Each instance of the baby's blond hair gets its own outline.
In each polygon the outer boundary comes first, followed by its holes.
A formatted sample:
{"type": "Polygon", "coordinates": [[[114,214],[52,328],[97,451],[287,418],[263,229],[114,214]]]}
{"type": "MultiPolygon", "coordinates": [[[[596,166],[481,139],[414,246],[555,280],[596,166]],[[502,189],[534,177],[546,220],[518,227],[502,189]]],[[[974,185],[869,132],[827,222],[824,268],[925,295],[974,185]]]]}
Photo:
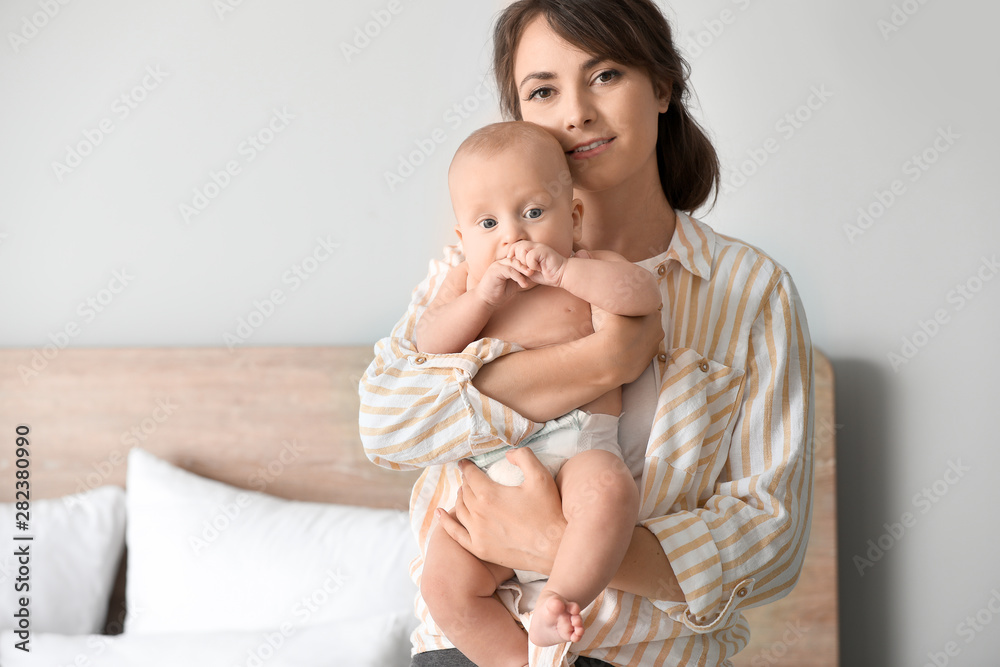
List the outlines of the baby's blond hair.
{"type": "Polygon", "coordinates": [[[494,123],[478,129],[468,136],[456,151],[455,158],[468,153],[480,154],[489,157],[497,154],[503,150],[519,143],[533,143],[541,149],[543,146],[557,152],[565,159],[565,155],[561,146],[556,138],[546,130],[536,124],[524,121],[511,121],[494,123]]]}
{"type": "Polygon", "coordinates": [[[540,160],[546,158],[554,160],[553,165],[558,165],[558,173],[554,174],[554,180],[546,186],[554,196],[566,191],[566,196],[572,196],[571,179],[568,162],[564,151],[558,140],[541,126],[525,121],[510,121],[490,124],[476,130],[467,137],[456,151],[449,168],[449,174],[462,157],[476,156],[489,159],[508,149],[515,147],[528,147],[533,157],[540,160]]]}

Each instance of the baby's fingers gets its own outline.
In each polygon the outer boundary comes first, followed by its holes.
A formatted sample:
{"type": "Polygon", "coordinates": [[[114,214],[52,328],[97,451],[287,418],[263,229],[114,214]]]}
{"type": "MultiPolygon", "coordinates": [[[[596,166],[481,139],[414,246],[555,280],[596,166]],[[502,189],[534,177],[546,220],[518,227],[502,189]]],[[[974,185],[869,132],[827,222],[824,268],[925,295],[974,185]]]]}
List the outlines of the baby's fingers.
{"type": "Polygon", "coordinates": [[[510,258],[515,258],[527,264],[527,257],[531,256],[532,252],[537,248],[537,244],[523,240],[515,243],[511,246],[509,253],[510,258]]]}
{"type": "Polygon", "coordinates": [[[529,250],[525,255],[523,260],[526,266],[530,267],[533,270],[540,270],[544,253],[543,248],[536,247],[529,250]]]}
{"type": "Polygon", "coordinates": [[[517,283],[520,287],[526,289],[531,285],[531,281],[521,273],[516,271],[511,271],[510,279],[517,283]]]}
{"type": "Polygon", "coordinates": [[[524,268],[522,269],[530,274],[539,268],[536,257],[537,253],[535,247],[521,242],[519,242],[512,247],[511,251],[513,255],[509,260],[519,266],[524,268]]]}
{"type": "Polygon", "coordinates": [[[524,245],[525,245],[524,241],[517,241],[509,247],[507,255],[507,259],[512,259],[517,256],[519,251],[523,251],[524,245]]]}
{"type": "Polygon", "coordinates": [[[505,265],[510,267],[524,275],[529,277],[534,273],[522,260],[517,257],[514,257],[503,261],[505,265]]]}
{"type": "Polygon", "coordinates": [[[531,283],[521,268],[514,264],[515,260],[500,260],[499,263],[503,266],[499,274],[504,278],[512,280],[523,288],[527,288],[531,283]]]}

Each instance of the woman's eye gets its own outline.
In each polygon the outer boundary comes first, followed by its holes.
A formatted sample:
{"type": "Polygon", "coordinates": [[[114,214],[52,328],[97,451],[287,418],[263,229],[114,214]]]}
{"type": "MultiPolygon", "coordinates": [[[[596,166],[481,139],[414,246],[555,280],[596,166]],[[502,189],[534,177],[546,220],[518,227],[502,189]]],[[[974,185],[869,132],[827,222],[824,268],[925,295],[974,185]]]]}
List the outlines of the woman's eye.
{"type": "Polygon", "coordinates": [[[526,212],[526,217],[529,219],[535,219],[539,218],[542,214],[542,210],[539,208],[532,208],[526,212]]]}
{"type": "Polygon", "coordinates": [[[484,219],[478,224],[485,229],[491,229],[497,226],[498,222],[494,219],[484,219]]]}
{"type": "Polygon", "coordinates": [[[540,99],[548,99],[552,93],[552,89],[546,87],[542,87],[535,90],[531,92],[527,98],[527,102],[537,97],[540,99]]]}
{"type": "Polygon", "coordinates": [[[597,76],[597,80],[601,83],[608,83],[622,75],[619,71],[611,69],[602,72],[597,76]]]}

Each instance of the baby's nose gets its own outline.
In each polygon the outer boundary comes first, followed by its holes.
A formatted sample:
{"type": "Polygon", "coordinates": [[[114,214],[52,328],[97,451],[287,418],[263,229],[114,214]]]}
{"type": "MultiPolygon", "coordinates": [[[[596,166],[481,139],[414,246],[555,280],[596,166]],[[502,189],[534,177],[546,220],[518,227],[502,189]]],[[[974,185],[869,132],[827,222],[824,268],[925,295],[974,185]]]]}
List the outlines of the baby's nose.
{"type": "Polygon", "coordinates": [[[525,232],[523,226],[513,223],[506,226],[504,232],[504,239],[506,243],[514,243],[525,238],[525,232]]]}

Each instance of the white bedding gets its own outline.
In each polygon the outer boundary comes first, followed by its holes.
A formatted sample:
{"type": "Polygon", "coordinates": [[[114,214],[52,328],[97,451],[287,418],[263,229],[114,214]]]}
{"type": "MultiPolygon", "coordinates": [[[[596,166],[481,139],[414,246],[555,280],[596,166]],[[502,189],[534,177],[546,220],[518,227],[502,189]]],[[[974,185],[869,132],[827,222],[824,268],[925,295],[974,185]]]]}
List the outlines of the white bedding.
{"type": "MultiPolygon", "coordinates": [[[[135,447],[129,454],[126,494],[118,487],[102,487],[81,498],[36,501],[32,506],[40,534],[57,533],[62,539],[47,539],[32,572],[34,582],[48,581],[33,591],[30,653],[19,650],[11,622],[0,628],[0,665],[62,667],[175,666],[236,667],[405,666],[409,664],[409,636],[414,627],[413,604],[416,589],[407,572],[417,548],[404,511],[286,500],[201,478],[135,447]],[[125,541],[128,545],[125,634],[101,636],[114,575],[125,541]]],[[[3,606],[4,619],[13,619],[13,611],[3,606]]]]}
{"type": "Polygon", "coordinates": [[[409,563],[418,552],[404,511],[285,500],[206,479],[169,464],[138,448],[129,454],[127,477],[128,612],[124,629],[129,633],[176,633],[278,628],[287,622],[297,626],[371,617],[412,609],[416,588],[408,574],[409,563]]]}
{"type": "Polygon", "coordinates": [[[0,599],[0,630],[14,629],[20,619],[15,618],[15,613],[21,613],[20,597],[28,597],[27,614],[32,631],[73,634],[94,633],[102,630],[114,581],[124,546],[125,516],[125,495],[120,487],[106,486],[58,499],[31,500],[27,532],[15,531],[16,503],[0,503],[0,525],[21,537],[31,535],[32,541],[6,540],[0,559],[0,581],[4,589],[0,599]],[[14,555],[17,550],[27,550],[23,556],[14,555]],[[23,564],[27,569],[23,575],[19,572],[23,564]]]}
{"type": "Polygon", "coordinates": [[[409,661],[408,619],[405,615],[391,614],[362,619],[344,620],[332,624],[297,628],[286,634],[279,629],[251,632],[177,633],[146,635],[127,634],[114,636],[38,634],[32,637],[30,654],[13,648],[16,639],[9,630],[0,637],[0,665],[8,667],[267,667],[405,667],[409,661]]]}

